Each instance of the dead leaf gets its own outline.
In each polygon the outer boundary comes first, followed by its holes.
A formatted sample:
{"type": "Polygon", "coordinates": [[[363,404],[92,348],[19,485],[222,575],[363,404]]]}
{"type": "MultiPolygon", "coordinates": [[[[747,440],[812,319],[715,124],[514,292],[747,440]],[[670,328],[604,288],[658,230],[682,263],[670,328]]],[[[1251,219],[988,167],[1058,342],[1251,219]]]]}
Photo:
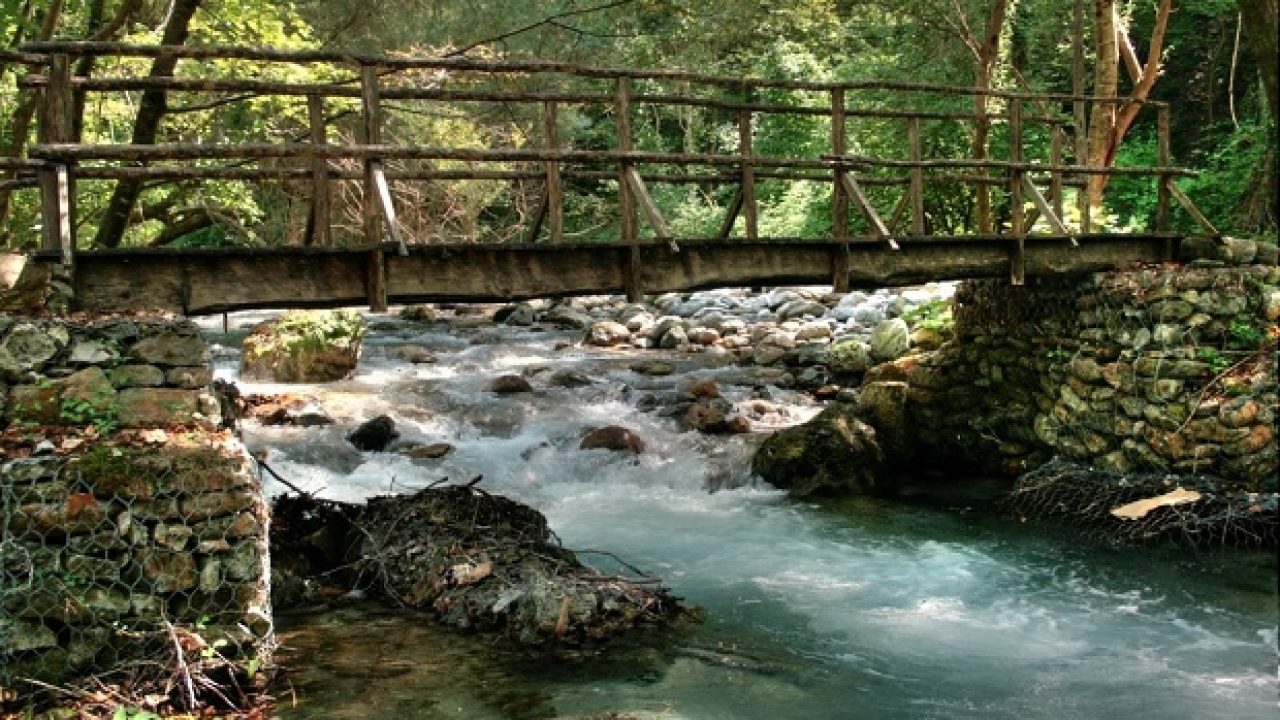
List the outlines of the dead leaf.
{"type": "Polygon", "coordinates": [[[1130,520],[1141,519],[1153,510],[1159,507],[1179,505],[1194,502],[1201,499],[1202,495],[1198,492],[1178,487],[1165,494],[1128,503],[1112,509],[1110,513],[1114,516],[1123,519],[1130,520]]]}
{"type": "Polygon", "coordinates": [[[454,584],[460,586],[465,586],[477,583],[490,575],[494,565],[490,560],[478,564],[465,563],[454,565],[451,569],[451,574],[454,584]]]}
{"type": "Polygon", "coordinates": [[[83,510],[96,504],[96,500],[93,494],[89,493],[78,493],[68,497],[67,504],[67,519],[75,519],[83,510]]]}

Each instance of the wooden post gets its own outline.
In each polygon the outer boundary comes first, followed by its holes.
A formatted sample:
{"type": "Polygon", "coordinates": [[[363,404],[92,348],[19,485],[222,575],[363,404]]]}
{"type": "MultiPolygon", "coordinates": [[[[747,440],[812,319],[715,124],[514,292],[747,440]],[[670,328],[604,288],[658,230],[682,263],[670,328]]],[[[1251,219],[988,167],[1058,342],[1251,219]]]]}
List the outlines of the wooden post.
{"type": "MultiPolygon", "coordinates": [[[[75,240],[75,224],[73,215],[74,187],[70,165],[60,164],[55,167],[39,172],[38,182],[41,192],[42,250],[59,252],[62,264],[70,267],[74,262],[75,240]]],[[[74,103],[71,81],[71,61],[68,55],[56,54],[49,57],[47,81],[43,91],[38,131],[40,142],[51,144],[73,142],[73,122],[74,103]]]]}
{"type": "MultiPolygon", "coordinates": [[[[912,219],[912,234],[919,236],[925,235],[925,221],[923,168],[917,165],[911,168],[910,177],[910,184],[908,190],[911,199],[912,219]]],[[[915,163],[920,163],[922,159],[922,151],[920,131],[920,117],[912,116],[907,121],[910,160],[915,163]]]]}
{"type": "MultiPolygon", "coordinates": [[[[363,227],[367,242],[370,246],[366,289],[370,308],[374,312],[385,312],[387,308],[386,264],[382,247],[375,172],[376,160],[368,157],[364,162],[364,177],[363,227]]],[[[375,65],[361,64],[362,124],[365,145],[378,145],[381,141],[381,116],[378,69],[375,65]]]]}
{"type": "Polygon", "coordinates": [[[755,179],[752,121],[752,113],[748,111],[740,111],[738,117],[741,163],[742,208],[745,224],[745,235],[750,240],[758,239],[758,208],[755,179]]]}
{"type": "MultiPolygon", "coordinates": [[[[842,169],[838,164],[833,171],[833,235],[838,244],[834,249],[832,258],[833,292],[846,293],[849,289],[849,266],[850,260],[848,216],[850,199],[841,180],[842,169]]],[[[839,158],[847,152],[847,135],[845,93],[844,88],[832,88],[831,93],[831,138],[833,155],[839,158]]]]}
{"type": "MultiPolygon", "coordinates": [[[[550,242],[559,243],[563,242],[564,226],[564,213],[563,192],[559,162],[549,161],[545,163],[546,177],[546,200],[550,223],[550,242]]],[[[560,145],[558,128],[557,105],[554,101],[544,102],[544,121],[545,141],[547,149],[553,151],[558,150],[560,145]]]]}
{"type": "MultiPolygon", "coordinates": [[[[1085,90],[1084,4],[1084,0],[1076,0],[1072,25],[1073,43],[1072,92],[1075,97],[1073,101],[1075,164],[1082,167],[1088,164],[1088,139],[1087,104],[1083,97],[1085,90]]],[[[1080,217],[1080,233],[1085,234],[1092,232],[1091,211],[1088,195],[1088,175],[1077,175],[1076,179],[1084,184],[1077,186],[1077,206],[1080,217]]]]}
{"type": "MultiPolygon", "coordinates": [[[[1156,230],[1162,233],[1169,232],[1171,225],[1171,194],[1169,189],[1173,178],[1162,172],[1157,178],[1156,230]]],[[[1156,107],[1158,128],[1158,164],[1162,169],[1171,166],[1170,124],[1170,111],[1168,105],[1160,105],[1156,107]]],[[[1165,249],[1166,261],[1173,261],[1174,250],[1172,239],[1167,239],[1165,249]]]]}
{"type": "MultiPolygon", "coordinates": [[[[312,175],[311,225],[305,243],[311,245],[329,246],[331,242],[330,207],[328,164],[326,159],[317,154],[310,159],[312,175]]],[[[317,94],[309,94],[307,100],[311,144],[315,146],[323,146],[327,144],[327,132],[324,113],[323,97],[317,94]]]]}
{"type": "MultiPolygon", "coordinates": [[[[1063,176],[1061,171],[1053,169],[1050,173],[1050,194],[1049,201],[1057,218],[1063,218],[1063,176]]],[[[1056,167],[1062,165],[1062,149],[1063,135],[1060,125],[1050,125],[1050,164],[1056,167]]]]}
{"type": "MultiPolygon", "coordinates": [[[[636,201],[627,176],[632,164],[625,160],[620,162],[618,177],[622,243],[626,246],[623,269],[625,292],[629,302],[640,302],[643,298],[643,291],[640,282],[640,254],[638,244],[636,201]]],[[[619,152],[629,152],[631,148],[631,126],[630,121],[631,99],[631,78],[622,75],[617,81],[615,107],[617,140],[616,145],[619,152]]]]}
{"type": "MultiPolygon", "coordinates": [[[[1011,256],[1011,285],[1021,285],[1025,283],[1025,243],[1024,188],[1023,181],[1024,171],[1015,167],[1010,170],[1010,233],[1012,237],[1013,245],[1011,256]]],[[[1023,160],[1022,135],[1022,102],[1017,99],[1009,99],[1010,162],[1020,164],[1023,160]]]]}

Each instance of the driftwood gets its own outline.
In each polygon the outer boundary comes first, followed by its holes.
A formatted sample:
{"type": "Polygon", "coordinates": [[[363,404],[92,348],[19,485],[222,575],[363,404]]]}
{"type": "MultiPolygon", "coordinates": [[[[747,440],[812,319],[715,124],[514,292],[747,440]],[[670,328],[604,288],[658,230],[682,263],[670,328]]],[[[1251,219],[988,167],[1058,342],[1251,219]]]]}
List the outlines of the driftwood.
{"type": "Polygon", "coordinates": [[[550,648],[611,639],[644,626],[666,625],[693,612],[653,579],[638,574],[606,575],[581,563],[576,553],[557,544],[544,516],[532,508],[474,487],[479,478],[469,484],[427,488],[414,494],[374,498],[365,505],[344,504],[307,497],[282,496],[274,505],[272,526],[273,602],[279,608],[316,600],[327,584],[329,593],[348,591],[364,593],[402,607],[420,610],[451,627],[495,633],[522,646],[550,648]]]}

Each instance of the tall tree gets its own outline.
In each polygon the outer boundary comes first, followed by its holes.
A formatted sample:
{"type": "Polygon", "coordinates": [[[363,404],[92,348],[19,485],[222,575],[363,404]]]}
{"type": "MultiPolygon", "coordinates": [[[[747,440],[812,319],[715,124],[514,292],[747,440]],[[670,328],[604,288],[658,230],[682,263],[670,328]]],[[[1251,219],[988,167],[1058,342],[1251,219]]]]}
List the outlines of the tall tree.
{"type": "MultiPolygon", "coordinates": [[[[119,246],[143,186],[138,180],[120,180],[112,194],[95,239],[95,245],[109,248],[119,246]]],[[[143,93],[134,124],[131,143],[141,145],[154,143],[161,123],[167,111],[167,96],[164,90],[149,89],[143,93]]],[[[184,45],[189,34],[191,20],[203,0],[173,0],[161,41],[162,45],[184,45]]],[[[149,74],[152,78],[172,76],[178,60],[172,55],[155,58],[149,74]]]]}
{"type": "MultiPolygon", "coordinates": [[[[1160,73],[1164,37],[1172,7],[1172,0],[1160,0],[1145,63],[1140,64],[1128,31],[1117,10],[1115,0],[1094,0],[1094,21],[1096,56],[1093,95],[1103,98],[1094,102],[1088,129],[1088,165],[1108,168],[1114,165],[1118,149],[1141,109],[1160,73]],[[1121,58],[1133,85],[1126,99],[1118,98],[1121,58]]],[[[1099,206],[1109,177],[1105,175],[1091,175],[1088,184],[1089,199],[1092,206],[1099,206]]]]}
{"type": "Polygon", "coordinates": [[[1278,27],[1278,0],[1238,0],[1245,39],[1258,66],[1263,86],[1269,105],[1273,125],[1280,126],[1280,117],[1277,110],[1277,36],[1280,31],[1278,27]]]}

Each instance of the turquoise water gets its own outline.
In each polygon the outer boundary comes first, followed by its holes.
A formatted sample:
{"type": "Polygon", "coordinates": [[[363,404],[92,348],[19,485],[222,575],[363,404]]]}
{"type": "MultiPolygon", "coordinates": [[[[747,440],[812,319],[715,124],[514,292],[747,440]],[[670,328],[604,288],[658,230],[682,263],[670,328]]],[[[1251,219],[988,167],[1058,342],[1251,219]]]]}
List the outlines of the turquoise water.
{"type": "MultiPolygon", "coordinates": [[[[1271,718],[1277,717],[1276,566],[1270,555],[1149,549],[1110,550],[1064,528],[1029,527],[958,497],[900,503],[864,499],[825,505],[799,503],[752,481],[746,468],[756,437],[713,438],[679,432],[672,420],[635,409],[637,397],[699,377],[717,377],[732,400],[744,398],[752,382],[739,370],[676,357],[685,372],[657,380],[627,370],[633,355],[555,347],[563,335],[502,328],[500,342],[472,342],[481,331],[426,329],[392,321],[374,331],[355,379],[314,391],[340,424],[332,429],[249,429],[247,441],[268,448],[274,469],[324,496],[345,499],[483,474],[486,490],[509,495],[541,509],[568,548],[607,550],[664,579],[676,592],[705,610],[706,622],[687,632],[586,660],[531,661],[495,648],[488,639],[442,632],[418,618],[353,608],[293,619],[281,633],[294,690],[280,693],[282,718],[556,718],[604,716],[678,719],[866,718],[1271,718]],[[452,442],[458,448],[442,461],[416,462],[392,453],[355,454],[341,439],[350,422],[389,412],[409,440],[452,442]],[[586,427],[622,423],[642,434],[650,447],[638,458],[576,448],[586,427]],[[531,396],[497,397],[483,390],[490,377],[524,371],[537,390],[531,396]],[[551,388],[542,369],[578,369],[596,382],[580,389],[551,388]],[[392,359],[394,347],[409,342],[437,352],[438,363],[414,366],[392,359]]],[[[817,411],[802,398],[775,388],[770,392],[793,423],[817,411]]],[[[607,556],[583,554],[610,571],[607,556]]]]}

